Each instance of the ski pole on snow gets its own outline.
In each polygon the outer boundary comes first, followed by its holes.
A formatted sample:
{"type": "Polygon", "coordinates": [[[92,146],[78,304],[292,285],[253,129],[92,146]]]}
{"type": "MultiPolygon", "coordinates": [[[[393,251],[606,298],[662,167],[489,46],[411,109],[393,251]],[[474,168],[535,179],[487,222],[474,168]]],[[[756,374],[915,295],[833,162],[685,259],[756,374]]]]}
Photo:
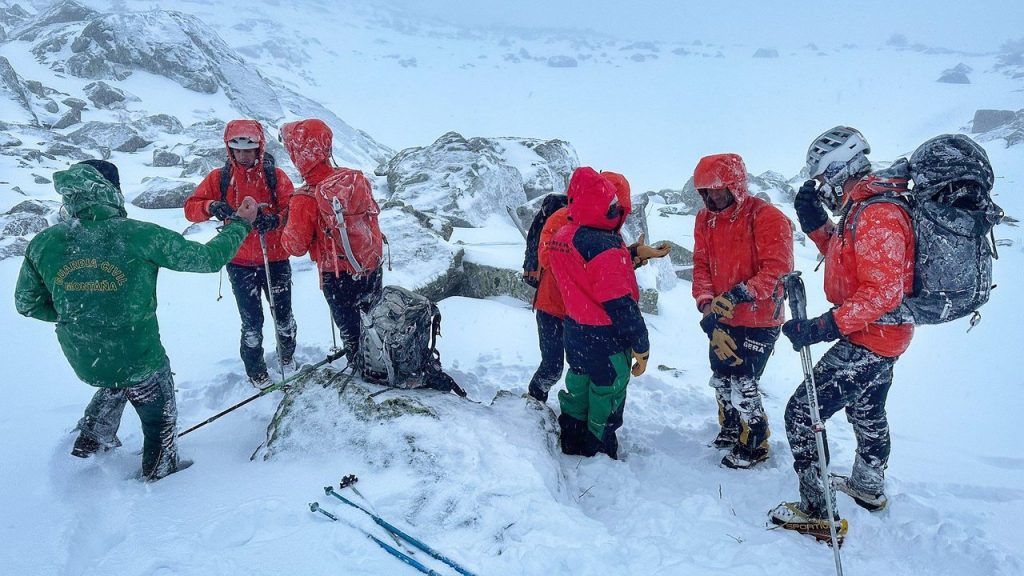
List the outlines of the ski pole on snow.
{"type": "MultiPolygon", "coordinates": [[[[840,552],[834,517],[834,507],[829,470],[826,453],[824,433],[825,427],[820,417],[810,346],[804,346],[800,350],[805,390],[807,395],[819,461],[819,470],[824,488],[831,542],[835,560],[837,576],[843,576],[840,552]]],[[[789,302],[793,320],[806,320],[806,290],[799,271],[793,271],[783,277],[785,294],[789,302]]]]}
{"type": "Polygon", "coordinates": [[[432,557],[446,564],[464,576],[476,576],[458,564],[419,540],[402,531],[375,514],[358,504],[337,493],[331,486],[324,487],[325,494],[333,496],[348,505],[362,512],[371,518],[378,525],[432,557]]]}
{"type": "Polygon", "coordinates": [[[327,511],[320,507],[319,503],[314,502],[309,504],[310,511],[314,513],[319,513],[334,521],[340,521],[350,527],[358,531],[364,535],[392,555],[421,572],[433,576],[442,576],[442,575],[430,569],[416,560],[391,546],[359,527],[327,511]]]}
{"type": "Polygon", "coordinates": [[[267,293],[270,306],[271,315],[274,325],[274,332],[280,372],[282,380],[285,378],[283,361],[281,357],[281,342],[276,314],[276,310],[273,292],[273,285],[271,279],[271,273],[269,263],[268,252],[265,234],[261,232],[258,235],[262,251],[267,287],[267,293]]]}
{"type": "MultiPolygon", "coordinates": [[[[179,438],[205,425],[210,423],[231,412],[257,399],[283,387],[287,384],[297,379],[310,373],[320,367],[332,362],[344,355],[345,350],[338,350],[327,355],[325,359],[291,376],[263,389],[254,395],[214,415],[202,422],[192,426],[178,434],[179,438]]],[[[347,365],[343,370],[348,369],[347,365]]]]}

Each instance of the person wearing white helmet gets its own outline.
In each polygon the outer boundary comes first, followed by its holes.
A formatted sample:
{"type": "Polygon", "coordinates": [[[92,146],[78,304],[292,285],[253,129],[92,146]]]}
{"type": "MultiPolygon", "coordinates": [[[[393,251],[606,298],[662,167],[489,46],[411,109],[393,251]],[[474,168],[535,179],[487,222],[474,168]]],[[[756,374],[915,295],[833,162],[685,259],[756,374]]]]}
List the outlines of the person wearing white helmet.
{"type": "Polygon", "coordinates": [[[266,294],[275,323],[278,363],[282,376],[286,368],[294,367],[293,355],[296,345],[296,328],[291,305],[291,270],[288,253],[282,248],[281,237],[294,187],[287,175],[276,166],[272,155],[265,151],[264,130],[258,121],[241,119],[228,122],[224,134],[227,159],[223,167],[211,171],[184,204],[185,217],[192,222],[202,222],[212,218],[226,222],[233,220],[238,205],[244,197],[250,196],[258,202],[260,209],[252,230],[236,255],[226,267],[241,320],[240,355],[250,382],[256,389],[268,386],[271,380],[264,357],[263,338],[264,315],[261,294],[266,294]]]}
{"type": "MultiPolygon", "coordinates": [[[[909,347],[914,326],[901,312],[903,297],[912,292],[915,249],[911,218],[901,205],[878,198],[907,191],[907,178],[871,172],[870,147],[859,130],[840,125],[816,137],[807,153],[807,170],[809,178],[799,189],[794,202],[800,226],[824,256],[824,290],[832,309],[817,317],[786,322],[781,329],[797,350],[815,343],[837,341],[813,368],[820,414],[823,421],[843,408],[855,432],[857,446],[852,475],[821,479],[818,467],[815,436],[806,389],[801,382],[788,402],[785,413],[786,429],[799,479],[801,501],[783,503],[770,512],[772,523],[810,534],[823,525],[828,536],[825,486],[848,493],[861,506],[873,511],[885,508],[884,475],[890,452],[890,435],[885,406],[896,360],[909,347]],[[835,224],[826,213],[825,206],[839,219],[835,224]]],[[[845,520],[838,528],[845,533],[845,520]]]]}

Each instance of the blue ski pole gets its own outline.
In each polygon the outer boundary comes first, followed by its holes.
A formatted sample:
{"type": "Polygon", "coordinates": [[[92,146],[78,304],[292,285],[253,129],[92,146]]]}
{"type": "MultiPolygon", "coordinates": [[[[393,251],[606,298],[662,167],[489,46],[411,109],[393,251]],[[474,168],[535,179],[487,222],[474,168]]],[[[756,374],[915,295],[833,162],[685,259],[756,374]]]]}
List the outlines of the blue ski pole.
{"type": "Polygon", "coordinates": [[[352,528],[357,530],[392,555],[421,572],[430,576],[442,576],[442,575],[428,568],[421,563],[391,546],[350,522],[344,520],[320,507],[317,502],[309,503],[310,512],[319,513],[334,521],[340,521],[352,528]]]}
{"type": "Polygon", "coordinates": [[[386,530],[394,534],[434,558],[446,564],[464,576],[474,576],[476,575],[463,568],[458,564],[419,540],[407,534],[360,505],[338,494],[332,487],[328,486],[324,488],[325,494],[333,496],[346,504],[359,510],[373,519],[373,521],[386,530]]]}

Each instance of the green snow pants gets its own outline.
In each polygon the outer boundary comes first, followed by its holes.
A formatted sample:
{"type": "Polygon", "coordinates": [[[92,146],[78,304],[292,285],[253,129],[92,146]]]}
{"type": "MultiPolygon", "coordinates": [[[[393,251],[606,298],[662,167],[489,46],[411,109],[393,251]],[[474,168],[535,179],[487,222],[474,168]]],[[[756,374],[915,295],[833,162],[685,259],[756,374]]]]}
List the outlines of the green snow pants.
{"type": "Polygon", "coordinates": [[[617,442],[615,431],[622,425],[626,391],[630,376],[630,356],[626,350],[608,358],[616,376],[610,385],[599,385],[587,374],[571,368],[566,375],[566,390],[560,391],[558,396],[562,415],[559,419],[563,435],[563,452],[590,456],[602,451],[613,458],[617,457],[617,442]]]}

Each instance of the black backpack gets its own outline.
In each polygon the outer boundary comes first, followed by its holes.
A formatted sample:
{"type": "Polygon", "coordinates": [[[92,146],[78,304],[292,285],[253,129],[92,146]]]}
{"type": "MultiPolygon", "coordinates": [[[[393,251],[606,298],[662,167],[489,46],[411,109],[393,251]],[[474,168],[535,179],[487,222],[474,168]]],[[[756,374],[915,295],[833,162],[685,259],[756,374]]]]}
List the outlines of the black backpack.
{"type": "Polygon", "coordinates": [[[548,218],[558,210],[568,205],[568,195],[551,193],[545,197],[538,212],[534,217],[526,237],[526,248],[523,269],[523,281],[534,288],[539,288],[539,265],[538,252],[541,232],[548,218]]]}
{"type": "Polygon", "coordinates": [[[992,261],[997,258],[993,228],[1002,218],[1003,213],[989,195],[994,184],[994,174],[985,150],[967,136],[960,134],[945,134],[929,140],[916,149],[909,159],[901,159],[878,175],[912,180],[913,186],[901,194],[882,194],[871,198],[859,205],[851,216],[854,238],[858,218],[863,209],[876,202],[893,202],[904,208],[911,217],[915,241],[915,257],[913,291],[906,297],[897,312],[898,319],[920,325],[945,323],[974,313],[989,300],[992,286],[992,261]]]}
{"type": "Polygon", "coordinates": [[[360,310],[361,324],[359,363],[363,377],[368,381],[388,386],[407,389],[424,387],[453,392],[463,397],[467,394],[453,379],[442,370],[436,340],[440,333],[441,315],[437,306],[428,298],[398,286],[384,286],[380,295],[366,311],[360,310]]]}
{"type": "MultiPolygon", "coordinates": [[[[277,185],[276,162],[272,154],[264,151],[263,158],[263,167],[267,184],[270,192],[271,199],[271,203],[276,206],[277,204],[277,185]]],[[[220,185],[221,201],[227,203],[227,191],[231,182],[232,162],[227,160],[220,173],[220,185]]]]}

